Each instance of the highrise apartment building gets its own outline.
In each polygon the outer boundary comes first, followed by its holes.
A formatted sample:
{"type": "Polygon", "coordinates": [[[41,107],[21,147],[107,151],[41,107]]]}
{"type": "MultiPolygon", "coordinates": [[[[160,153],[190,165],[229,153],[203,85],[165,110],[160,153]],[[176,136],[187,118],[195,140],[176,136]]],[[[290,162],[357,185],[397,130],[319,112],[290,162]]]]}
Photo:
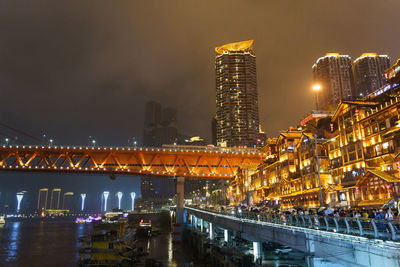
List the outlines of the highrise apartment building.
{"type": "Polygon", "coordinates": [[[144,146],[155,146],[159,147],[165,144],[172,144],[178,142],[178,138],[177,113],[176,109],[167,107],[163,108],[160,103],[151,101],[146,104],[145,114],[144,131],[143,142],[144,146]]]}
{"type": "Polygon", "coordinates": [[[257,144],[257,136],[259,131],[258,94],[257,89],[256,66],[256,58],[253,46],[253,40],[239,42],[226,44],[215,48],[216,54],[215,62],[216,68],[216,109],[217,131],[217,141],[219,145],[234,146],[253,146],[257,144]]]}
{"type": "Polygon", "coordinates": [[[390,66],[390,61],[388,55],[377,55],[377,53],[364,53],[353,62],[353,70],[356,92],[357,97],[361,97],[366,96],[370,94],[376,90],[381,87],[386,83],[386,79],[384,73],[390,66]]]}
{"type": "MultiPolygon", "coordinates": [[[[173,144],[179,142],[179,137],[177,121],[177,111],[175,108],[165,107],[163,108],[161,104],[155,101],[151,101],[146,104],[145,111],[144,131],[143,142],[144,146],[151,146],[160,147],[165,144],[173,144]]],[[[141,177],[141,193],[142,199],[169,198],[173,196],[174,192],[171,188],[174,188],[174,181],[171,179],[160,179],[148,177],[141,177]]]]}
{"type": "Polygon", "coordinates": [[[54,188],[53,190],[52,188],[50,203],[50,209],[55,210],[59,209],[60,208],[61,190],[60,188],[54,188]]]}
{"type": "Polygon", "coordinates": [[[352,64],[350,56],[346,55],[341,55],[337,53],[328,53],[324,56],[319,58],[313,66],[314,83],[321,85],[321,90],[317,94],[317,109],[325,109],[329,107],[334,110],[341,99],[352,99],[356,94],[353,79],[352,64]]]}
{"type": "Polygon", "coordinates": [[[40,211],[48,209],[47,208],[47,204],[48,192],[48,188],[41,188],[40,190],[39,188],[38,199],[37,209],[40,213],[40,211]]]}

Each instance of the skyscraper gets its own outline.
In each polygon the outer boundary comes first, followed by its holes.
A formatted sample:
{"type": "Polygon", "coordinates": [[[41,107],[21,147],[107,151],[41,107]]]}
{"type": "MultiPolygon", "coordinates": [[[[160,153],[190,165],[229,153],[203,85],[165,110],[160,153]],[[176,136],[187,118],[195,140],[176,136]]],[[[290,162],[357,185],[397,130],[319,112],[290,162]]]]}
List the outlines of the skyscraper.
{"type": "Polygon", "coordinates": [[[324,56],[319,58],[313,66],[314,83],[320,84],[322,89],[317,93],[317,107],[320,109],[325,109],[329,107],[334,110],[341,99],[350,99],[354,97],[356,93],[355,92],[353,78],[352,65],[350,56],[346,55],[341,55],[337,53],[328,53],[324,56]]]}
{"type": "Polygon", "coordinates": [[[40,211],[48,209],[47,208],[47,202],[48,192],[48,188],[41,188],[40,190],[39,188],[38,199],[37,209],[40,213],[40,211]]]}
{"type": "Polygon", "coordinates": [[[390,67],[390,61],[388,55],[377,55],[377,53],[364,53],[353,62],[353,70],[356,92],[357,97],[365,96],[373,92],[382,86],[386,83],[386,79],[384,75],[385,70],[390,67]]]}
{"type": "Polygon", "coordinates": [[[144,129],[144,133],[143,142],[144,146],[155,146],[156,144],[156,129],[160,126],[161,122],[161,120],[162,108],[160,103],[152,101],[151,101],[146,104],[145,111],[144,129]]]}
{"type": "Polygon", "coordinates": [[[217,141],[220,145],[235,146],[251,146],[256,145],[256,141],[259,130],[258,100],[256,70],[256,58],[253,46],[253,40],[245,41],[227,44],[215,48],[216,54],[215,62],[216,68],[216,109],[217,131],[217,141]]]}
{"type": "Polygon", "coordinates": [[[74,192],[65,192],[63,195],[63,200],[62,209],[65,210],[69,210],[71,212],[77,211],[78,209],[76,207],[74,199],[74,192]]]}
{"type": "Polygon", "coordinates": [[[50,208],[51,209],[55,210],[60,208],[61,188],[54,188],[51,193],[50,208]]]}
{"type": "Polygon", "coordinates": [[[141,198],[144,199],[151,199],[155,198],[156,194],[155,191],[155,187],[154,182],[155,184],[155,178],[151,178],[146,176],[142,176],[144,177],[141,177],[141,198]]]}
{"type": "MultiPolygon", "coordinates": [[[[173,144],[179,142],[179,137],[177,121],[177,110],[173,108],[167,107],[163,108],[161,104],[157,102],[151,101],[146,104],[144,130],[144,136],[143,138],[145,146],[153,146],[160,147],[164,144],[173,144]]],[[[160,179],[149,177],[141,177],[141,195],[142,199],[151,199],[163,197],[169,199],[172,194],[170,188],[174,186],[174,181],[171,179],[160,179]]]]}

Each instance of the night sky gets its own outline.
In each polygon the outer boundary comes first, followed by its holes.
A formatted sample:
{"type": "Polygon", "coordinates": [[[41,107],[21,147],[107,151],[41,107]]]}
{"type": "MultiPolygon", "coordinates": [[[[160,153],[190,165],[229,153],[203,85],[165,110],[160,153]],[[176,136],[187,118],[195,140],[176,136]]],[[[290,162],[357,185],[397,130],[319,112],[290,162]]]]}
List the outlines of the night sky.
{"type": "MultiPolygon", "coordinates": [[[[178,120],[181,131],[189,135],[199,135],[211,140],[211,119],[215,111],[215,82],[214,67],[215,47],[230,42],[253,39],[257,57],[258,90],[261,123],[268,136],[276,136],[279,130],[295,124],[314,107],[314,99],[311,91],[312,75],[311,68],[316,59],[328,52],[337,52],[350,55],[353,60],[365,52],[376,52],[390,55],[392,65],[399,56],[400,39],[397,33],[399,1],[353,0],[331,1],[311,0],[271,1],[267,0],[217,1],[152,1],[3,1],[0,6],[0,121],[35,136],[40,136],[44,133],[55,140],[55,144],[87,144],[89,136],[94,136],[100,145],[128,145],[127,140],[134,136],[141,140],[143,129],[144,104],[151,99],[178,109],[178,120]]],[[[105,185],[117,188],[123,182],[130,181],[132,187],[138,187],[138,179],[122,178],[112,182],[105,178],[70,176],[55,176],[55,182],[67,187],[84,185],[100,192],[105,185]]],[[[40,175],[14,175],[11,183],[7,173],[0,176],[7,187],[22,187],[29,180],[41,181],[40,175]]],[[[45,183],[52,183],[44,178],[45,183]]]]}

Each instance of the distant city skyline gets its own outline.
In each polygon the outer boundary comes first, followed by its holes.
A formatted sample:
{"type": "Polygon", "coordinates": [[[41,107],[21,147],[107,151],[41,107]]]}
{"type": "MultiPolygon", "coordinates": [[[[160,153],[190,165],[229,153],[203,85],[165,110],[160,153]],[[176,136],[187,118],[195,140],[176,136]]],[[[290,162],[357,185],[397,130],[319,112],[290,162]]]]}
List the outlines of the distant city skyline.
{"type": "MultiPolygon", "coordinates": [[[[23,174],[11,173],[5,173],[10,181],[7,186],[3,186],[0,192],[0,213],[7,211],[15,212],[17,205],[16,193],[24,191],[24,196],[21,202],[21,212],[29,211],[30,212],[37,210],[38,200],[38,192],[40,188],[48,188],[47,208],[50,209],[51,193],[52,189],[57,188],[61,189],[60,207],[58,208],[63,209],[63,195],[67,192],[74,192],[73,201],[76,209],[80,211],[81,205],[81,193],[86,193],[85,208],[88,212],[98,212],[101,208],[101,203],[100,199],[102,192],[106,190],[110,191],[110,196],[108,201],[110,209],[118,208],[118,203],[117,192],[121,191],[124,195],[121,202],[122,208],[127,210],[131,209],[131,199],[128,195],[132,192],[136,193],[137,199],[140,195],[140,177],[134,176],[129,176],[118,177],[116,182],[104,176],[96,176],[58,175],[23,174]],[[76,181],[76,185],[70,184],[71,180],[76,181]],[[93,181],[97,185],[93,187],[93,181]],[[3,207],[8,204],[8,207],[3,207]]],[[[0,175],[5,175],[2,172],[0,175]]]]}

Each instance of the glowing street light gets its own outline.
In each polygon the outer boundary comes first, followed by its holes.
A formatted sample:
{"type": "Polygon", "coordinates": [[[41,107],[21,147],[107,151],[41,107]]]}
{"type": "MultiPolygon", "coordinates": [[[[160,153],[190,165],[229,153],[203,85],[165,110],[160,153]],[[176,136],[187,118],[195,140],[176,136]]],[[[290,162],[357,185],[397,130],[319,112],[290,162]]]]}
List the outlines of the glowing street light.
{"type": "Polygon", "coordinates": [[[9,143],[9,138],[5,138],[6,145],[10,144],[9,143]]]}
{"type": "Polygon", "coordinates": [[[131,211],[134,211],[134,206],[136,193],[135,192],[131,192],[130,194],[132,202],[131,207],[131,211]]]}
{"type": "Polygon", "coordinates": [[[122,192],[118,192],[117,194],[118,200],[118,209],[121,209],[121,201],[123,194],[122,192]]]}
{"type": "Polygon", "coordinates": [[[105,191],[103,192],[104,202],[104,211],[107,211],[107,200],[109,195],[109,191],[105,191]]]}
{"type": "Polygon", "coordinates": [[[51,146],[52,144],[53,146],[53,141],[55,140],[51,139],[49,141],[51,146]]]}
{"type": "Polygon", "coordinates": [[[20,209],[20,205],[23,198],[23,194],[24,193],[20,192],[19,193],[18,192],[16,196],[17,198],[17,211],[18,213],[20,209]]]}
{"type": "Polygon", "coordinates": [[[314,84],[312,88],[312,89],[315,93],[316,99],[316,107],[317,111],[319,109],[318,102],[318,94],[320,90],[321,92],[322,86],[319,84],[314,84]]]}
{"type": "Polygon", "coordinates": [[[312,89],[315,91],[320,91],[322,87],[321,86],[320,84],[317,84],[313,85],[312,89]]]}
{"type": "Polygon", "coordinates": [[[93,147],[94,146],[96,145],[96,140],[92,140],[93,147]]]}
{"type": "Polygon", "coordinates": [[[84,209],[84,204],[86,196],[86,194],[82,193],[81,196],[81,211],[85,210],[84,209]]]}

